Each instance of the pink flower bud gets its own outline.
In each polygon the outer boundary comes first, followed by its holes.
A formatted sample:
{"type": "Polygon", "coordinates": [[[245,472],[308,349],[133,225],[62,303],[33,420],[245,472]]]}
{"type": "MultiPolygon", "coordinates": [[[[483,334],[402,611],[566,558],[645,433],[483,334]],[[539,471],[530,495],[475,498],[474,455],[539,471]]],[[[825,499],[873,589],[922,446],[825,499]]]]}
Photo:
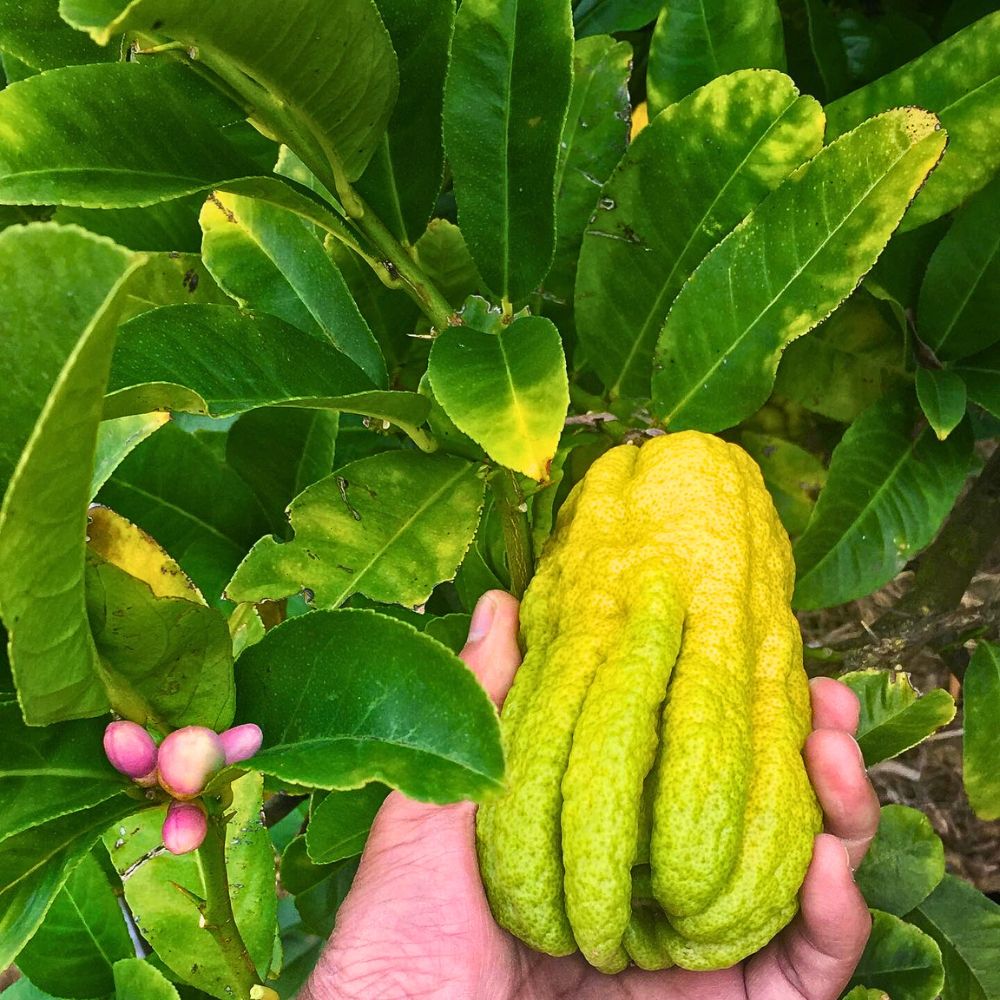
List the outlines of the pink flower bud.
{"type": "Polygon", "coordinates": [[[114,721],[106,727],[103,739],[103,745],[108,759],[115,769],[134,780],[141,779],[154,771],[157,761],[157,748],[152,738],[143,727],[131,721],[114,721]]]}
{"type": "Polygon", "coordinates": [[[200,795],[209,779],[225,764],[225,753],[220,736],[206,727],[190,726],[172,732],[165,738],[159,749],[157,765],[160,786],[174,798],[182,800],[193,799],[200,795]]]}
{"type": "Polygon", "coordinates": [[[221,740],[224,748],[226,764],[231,764],[248,759],[256,754],[261,747],[263,738],[262,731],[256,724],[250,723],[228,729],[220,735],[221,740]]]}
{"type": "Polygon", "coordinates": [[[170,803],[162,829],[163,842],[167,850],[176,855],[185,854],[198,848],[204,840],[207,830],[207,817],[202,808],[194,803],[174,801],[170,803]]]}

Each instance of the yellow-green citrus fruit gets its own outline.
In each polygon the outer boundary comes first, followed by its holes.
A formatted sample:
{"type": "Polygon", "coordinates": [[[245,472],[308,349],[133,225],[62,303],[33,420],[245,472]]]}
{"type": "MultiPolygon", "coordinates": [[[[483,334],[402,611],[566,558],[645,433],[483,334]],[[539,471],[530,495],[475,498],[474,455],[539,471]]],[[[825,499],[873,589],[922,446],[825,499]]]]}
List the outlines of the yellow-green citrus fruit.
{"type": "Polygon", "coordinates": [[[592,965],[611,974],[631,963],[650,970],[674,965],[699,970],[725,968],[764,946],[791,918],[822,818],[800,754],[812,720],[798,626],[789,606],[795,573],[789,544],[756,465],[744,451],[707,433],[681,432],[611,449],[598,459],[566,500],[521,607],[524,658],[500,717],[508,771],[505,792],[478,810],[477,835],[481,873],[497,921],[536,950],[559,956],[580,950],[592,965]]]}

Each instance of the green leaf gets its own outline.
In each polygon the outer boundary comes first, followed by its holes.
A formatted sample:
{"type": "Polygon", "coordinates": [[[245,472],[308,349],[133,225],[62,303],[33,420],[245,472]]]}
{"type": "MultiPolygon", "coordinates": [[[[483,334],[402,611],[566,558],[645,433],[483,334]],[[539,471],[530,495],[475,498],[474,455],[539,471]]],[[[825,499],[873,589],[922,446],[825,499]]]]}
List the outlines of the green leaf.
{"type": "Polygon", "coordinates": [[[83,598],[83,570],[86,515],[101,407],[125,283],[141,259],[79,230],[34,224],[0,232],[0,270],[2,286],[0,372],[7,387],[4,409],[12,415],[4,434],[4,474],[18,461],[0,511],[0,610],[10,635],[10,658],[24,717],[32,726],[100,714],[108,705],[94,674],[96,656],[87,626],[83,598]],[[42,302],[53,301],[52,311],[37,309],[42,302]]]}
{"type": "Polygon", "coordinates": [[[255,545],[225,589],[230,598],[239,602],[275,599],[309,589],[316,607],[333,608],[358,591],[379,602],[416,606],[425,602],[436,584],[452,578],[474,534],[483,500],[484,483],[472,464],[457,458],[399,451],[383,453],[345,465],[301,494],[288,508],[295,539],[283,544],[266,537],[255,545]]]}
{"type": "Polygon", "coordinates": [[[917,312],[919,335],[942,361],[959,359],[988,348],[1000,338],[1000,177],[973,197],[957,214],[953,224],[932,255],[921,287],[917,312]]]}
{"type": "Polygon", "coordinates": [[[969,400],[981,406],[994,415],[1000,415],[1000,343],[972,357],[965,359],[950,369],[965,382],[969,400]]]}
{"type": "Polygon", "coordinates": [[[267,515],[248,486],[234,471],[214,457],[209,447],[171,422],[130,454],[103,487],[98,499],[149,533],[177,561],[211,603],[218,604],[226,582],[251,545],[268,530],[267,515]]]}
{"type": "Polygon", "coordinates": [[[122,791],[125,780],[108,762],[103,752],[102,741],[106,720],[89,719],[60,723],[45,727],[28,727],[23,723],[17,704],[0,704],[0,841],[23,831],[27,831],[65,815],[83,811],[115,797],[122,791]]]}
{"type": "Polygon", "coordinates": [[[0,966],[6,969],[36,931],[71,873],[87,854],[106,828],[133,813],[140,806],[135,800],[125,795],[118,795],[93,807],[65,815],[5,839],[0,845],[0,966]]]}
{"type": "Polygon", "coordinates": [[[232,300],[219,288],[203,263],[200,254],[170,253],[145,253],[145,262],[132,277],[127,288],[126,304],[121,319],[122,323],[159,306],[199,304],[232,305],[232,300]]]}
{"type": "Polygon", "coordinates": [[[947,977],[942,1000],[998,1000],[1000,996],[1000,964],[996,961],[998,939],[1000,935],[1000,907],[969,884],[951,875],[946,875],[938,887],[908,918],[935,939],[941,945],[947,977]]]}
{"type": "Polygon", "coordinates": [[[580,0],[574,4],[573,16],[577,38],[594,35],[609,34],[614,32],[635,30],[643,27],[654,20],[662,7],[663,0],[580,0]]]}
{"type": "Polygon", "coordinates": [[[861,704],[861,720],[856,735],[867,767],[891,758],[920,743],[935,731],[951,722],[955,715],[955,702],[947,691],[936,688],[921,697],[913,687],[907,675],[871,669],[844,674],[839,679],[854,691],[861,704]]]}
{"type": "Polygon", "coordinates": [[[1000,105],[1000,12],[994,12],[949,38],[897,70],[834,102],[827,109],[827,137],[839,136],[869,117],[890,108],[908,105],[924,108],[936,114],[950,137],[947,158],[928,183],[906,215],[902,228],[915,228],[950,211],[987,183],[1000,165],[1000,133],[992,126],[1000,105]]]}
{"type": "Polygon", "coordinates": [[[147,206],[107,209],[58,206],[53,215],[53,220],[61,224],[76,224],[96,234],[107,236],[122,245],[136,251],[183,252],[196,253],[200,246],[200,231],[197,218],[204,196],[200,193],[147,206]]]}
{"type": "MultiPolygon", "coordinates": [[[[294,896],[308,891],[328,878],[332,872],[332,865],[315,863],[307,854],[306,835],[298,835],[293,838],[282,852],[280,866],[280,878],[282,888],[294,896]]],[[[353,793],[341,793],[348,795],[353,793]]]]}
{"type": "Polygon", "coordinates": [[[279,533],[288,525],[284,513],[291,500],[332,471],[338,430],[338,414],[322,411],[275,407],[253,410],[241,416],[230,429],[226,439],[226,461],[253,489],[267,511],[273,529],[279,533]]]}
{"type": "Polygon", "coordinates": [[[980,640],[966,671],[963,682],[964,739],[963,746],[963,780],[970,803],[978,816],[986,821],[1000,819],[1000,774],[996,765],[999,749],[997,722],[1000,717],[1000,646],[980,640]]]}
{"type": "Polygon", "coordinates": [[[66,998],[54,998],[49,994],[35,986],[27,979],[22,977],[6,989],[7,995],[3,1000],[66,1000],[66,998]]]}
{"type": "Polygon", "coordinates": [[[968,422],[941,443],[927,426],[914,435],[915,407],[904,395],[890,395],[864,412],[849,428],[833,452],[826,487],[820,495],[808,527],[794,548],[798,578],[792,604],[803,610],[837,605],[871,592],[896,575],[906,562],[930,542],[953,505],[966,479],[971,458],[972,437],[968,422]]]}
{"type": "Polygon", "coordinates": [[[780,12],[776,0],[751,0],[735,4],[727,0],[669,0],[664,4],[651,39],[647,77],[647,85],[650,117],[718,77],[745,68],[785,68],[784,39],[780,12]]]}
{"type": "Polygon", "coordinates": [[[205,190],[224,180],[258,174],[257,166],[226,138],[221,127],[243,117],[239,110],[205,81],[182,65],[162,61],[151,67],[131,62],[72,67],[50,71],[0,91],[0,118],[8,128],[0,137],[0,201],[7,203],[62,204],[98,208],[146,205],[205,190]],[[106,102],[113,102],[113,117],[106,102]]]}
{"type": "Polygon", "coordinates": [[[566,365],[558,330],[547,318],[534,316],[517,319],[498,334],[483,333],[467,325],[447,328],[433,341],[427,373],[435,396],[456,426],[483,447],[496,462],[538,480],[544,480],[557,447],[569,402],[566,365]]]}
{"type": "Polygon", "coordinates": [[[374,782],[356,789],[330,792],[313,811],[306,833],[306,846],[310,857],[318,864],[329,863],[356,856],[363,850],[369,831],[377,813],[389,790],[385,785],[374,782]]]}
{"type": "Polygon", "coordinates": [[[91,479],[90,500],[94,497],[117,467],[131,451],[162,426],[170,419],[168,413],[159,411],[105,420],[99,423],[94,468],[91,479]]]}
{"type": "Polygon", "coordinates": [[[556,177],[556,247],[552,266],[542,285],[541,294],[545,309],[553,308],[558,324],[565,335],[563,315],[572,308],[574,287],[583,234],[596,207],[602,186],[625,151],[629,133],[629,103],[628,82],[632,64],[632,49],[629,44],[601,36],[578,40],[574,46],[574,76],[569,107],[560,145],[556,177]]]}
{"type": "Polygon", "coordinates": [[[427,276],[442,293],[449,303],[458,308],[469,296],[483,291],[481,278],[460,229],[448,220],[436,218],[429,223],[426,230],[414,246],[415,259],[427,276]]]}
{"type": "Polygon", "coordinates": [[[887,805],[882,808],[878,832],[856,874],[856,881],[870,907],[903,917],[927,897],[944,877],[945,867],[943,844],[925,815],[918,810],[899,805],[887,805]]]}
{"type": "Polygon", "coordinates": [[[821,0],[797,0],[797,2],[781,2],[780,7],[784,23],[785,46],[789,63],[788,73],[808,92],[830,100],[846,92],[849,88],[847,58],[834,11],[821,0]]]}
{"type": "Polygon", "coordinates": [[[763,477],[785,529],[794,537],[804,530],[814,506],[816,496],[825,484],[826,470],[820,460],[799,446],[777,437],[746,431],[741,436],[742,445],[760,467],[763,477]]]}
{"type": "MultiPolygon", "coordinates": [[[[222,1000],[233,998],[229,964],[190,897],[175,886],[204,899],[206,892],[198,851],[176,856],[161,850],[161,830],[167,806],[146,811],[126,825],[107,832],[103,838],[116,870],[123,878],[125,897],[140,932],[155,950],[160,959],[184,981],[222,1000]]],[[[233,801],[227,812],[233,813],[226,835],[225,854],[230,893],[236,922],[256,969],[266,971],[271,959],[276,923],[276,902],[273,849],[261,819],[262,777],[258,774],[246,774],[232,784],[233,801]]]]}
{"type": "Polygon", "coordinates": [[[174,985],[154,966],[147,961],[137,958],[128,958],[116,962],[113,967],[113,975],[116,992],[116,1000],[180,1000],[179,995],[174,985]]]}
{"type": "Polygon", "coordinates": [[[430,619],[423,630],[427,635],[437,640],[457,654],[462,650],[466,643],[470,624],[471,616],[463,613],[453,613],[430,619]]]}
{"type": "Polygon", "coordinates": [[[444,100],[444,134],[462,231],[487,286],[510,301],[526,297],[543,278],[551,263],[555,242],[554,198],[556,165],[572,80],[572,29],[569,0],[464,0],[456,19],[444,100]]]}
{"type": "Polygon", "coordinates": [[[426,400],[415,393],[378,390],[355,363],[329,343],[266,313],[246,313],[220,305],[168,306],[144,312],[121,327],[112,366],[105,417],[165,408],[224,417],[265,406],[282,405],[354,412],[396,424],[421,445],[429,448],[427,435],[418,428],[429,412],[426,400]]]}
{"type": "Polygon", "coordinates": [[[869,989],[864,986],[858,986],[843,995],[843,1000],[890,1000],[889,995],[881,990],[873,989],[869,989]]]}
{"type": "Polygon", "coordinates": [[[117,896],[103,867],[92,854],[83,858],[53,902],[41,926],[18,956],[17,966],[33,983],[55,996],[69,998],[88,998],[106,995],[115,989],[113,966],[118,960],[133,957],[135,952],[117,896]]]}
{"type": "Polygon", "coordinates": [[[69,27],[59,16],[57,2],[53,0],[0,0],[0,49],[5,56],[12,55],[35,70],[46,70],[64,66],[109,61],[119,57],[113,49],[102,49],[85,36],[69,27]]]}
{"type": "Polygon", "coordinates": [[[823,112],[812,97],[800,97],[791,80],[773,71],[744,71],[716,80],[658,116],[638,135],[605,186],[597,213],[584,235],[575,292],[577,331],[588,361],[614,395],[648,398],[654,344],[673,301],[700,261],[767,194],[822,146],[823,112]]]}
{"type": "Polygon", "coordinates": [[[965,415],[967,404],[967,391],[965,383],[960,376],[951,371],[924,368],[917,368],[915,382],[918,401],[927,419],[939,440],[944,441],[961,422],[965,415]]]}
{"type": "Polygon", "coordinates": [[[411,0],[375,0],[399,62],[399,95],[385,134],[381,137],[365,172],[358,181],[357,189],[396,237],[406,243],[413,243],[420,236],[431,215],[442,181],[443,168],[442,127],[443,93],[455,15],[455,0],[425,0],[416,6],[411,0]]]}
{"type": "Polygon", "coordinates": [[[222,193],[207,200],[200,215],[204,237],[202,251],[206,265],[216,280],[242,307],[268,313],[334,346],[351,360],[380,388],[386,385],[385,364],[375,340],[351,296],[344,279],[323,248],[321,241],[301,220],[287,210],[254,198],[222,193]]]}
{"type": "Polygon", "coordinates": [[[883,989],[895,1000],[936,1000],[944,983],[941,951],[934,940],[914,926],[893,915],[872,910],[873,926],[871,935],[849,985],[874,983],[876,988],[883,989]]]}
{"type": "Polygon", "coordinates": [[[890,389],[902,385],[904,378],[905,345],[901,328],[888,321],[876,297],[860,289],[844,302],[812,333],[791,343],[782,355],[775,383],[775,392],[804,406],[811,411],[844,423],[849,423],[890,389]]]}
{"type": "Polygon", "coordinates": [[[88,32],[101,45],[123,31],[169,37],[199,49],[199,59],[253,103],[268,108],[277,103],[284,140],[294,136],[311,154],[328,159],[334,171],[351,181],[360,176],[388,122],[398,92],[398,71],[389,35],[372,0],[339,0],[334,9],[322,0],[298,0],[292,8],[257,2],[235,19],[228,7],[188,0],[61,0],[60,13],[71,25],[88,32]],[[295,44],[288,44],[289,33],[294,26],[295,44]]]}
{"type": "Polygon", "coordinates": [[[503,767],[496,710],[469,669],[443,646],[400,621],[361,609],[316,612],[289,620],[270,630],[264,640],[247,650],[239,660],[238,720],[255,720],[264,731],[264,747],[250,765],[282,779],[316,787],[350,789],[378,780],[422,801],[445,802],[466,798],[480,799],[499,789],[503,767]]]}
{"type": "Polygon", "coordinates": [[[725,429],[756,410],[769,396],[780,354],[787,344],[819,323],[852,292],[863,274],[871,267],[916,192],[941,155],[945,140],[933,116],[912,108],[893,111],[867,122],[823,150],[766,199],[750,216],[706,257],[676,299],[658,339],[653,387],[655,412],[673,430],[693,427],[707,431],[725,429]]]}

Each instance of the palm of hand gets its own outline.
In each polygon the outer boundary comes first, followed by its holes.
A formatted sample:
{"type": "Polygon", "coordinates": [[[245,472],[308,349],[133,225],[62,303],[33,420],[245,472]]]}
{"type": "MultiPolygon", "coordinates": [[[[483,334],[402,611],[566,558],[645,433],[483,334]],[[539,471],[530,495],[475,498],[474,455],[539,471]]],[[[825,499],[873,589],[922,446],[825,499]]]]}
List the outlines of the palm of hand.
{"type": "MultiPolygon", "coordinates": [[[[870,927],[868,913],[847,864],[858,865],[878,823],[878,805],[850,735],[857,723],[857,704],[848,688],[829,680],[813,685],[814,731],[805,749],[806,762],[826,815],[827,834],[820,835],[801,896],[801,913],[767,948],[736,967],[708,974],[672,969],[652,974],[634,968],[612,978],[595,971],[578,955],[558,959],[535,953],[495,924],[479,876],[474,843],[474,808],[469,802],[436,808],[391,793],[377,817],[355,882],[338,915],[336,930],[300,1000],[398,1000],[421,998],[443,1000],[835,1000],[856,966],[870,927]]],[[[515,641],[517,604],[506,595],[491,594],[492,627],[461,654],[496,701],[501,703],[520,659],[515,641]]]]}

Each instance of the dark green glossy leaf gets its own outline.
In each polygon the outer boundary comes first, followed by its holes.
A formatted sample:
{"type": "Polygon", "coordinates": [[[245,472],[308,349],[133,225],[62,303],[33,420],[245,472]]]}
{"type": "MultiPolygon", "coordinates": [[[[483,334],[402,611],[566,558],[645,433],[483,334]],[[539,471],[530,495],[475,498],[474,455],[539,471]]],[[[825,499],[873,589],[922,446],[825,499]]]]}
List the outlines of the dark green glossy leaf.
{"type": "Polygon", "coordinates": [[[466,643],[468,634],[471,616],[463,613],[452,613],[434,618],[427,622],[424,630],[427,635],[437,640],[457,654],[462,650],[466,643]]]}
{"type": "Polygon", "coordinates": [[[980,641],[965,673],[963,684],[964,741],[963,746],[963,780],[970,803],[978,816],[985,820],[1000,820],[1000,771],[997,766],[998,744],[997,721],[1000,717],[1000,647],[990,642],[980,641]]]}
{"type": "Polygon", "coordinates": [[[728,0],[669,0],[663,6],[651,41],[647,79],[650,117],[717,77],[745,68],[786,68],[781,17],[776,0],[746,0],[742,3],[733,3],[728,0]]]}
{"type": "Polygon", "coordinates": [[[125,31],[172,38],[200,49],[199,59],[256,106],[270,129],[280,131],[284,140],[293,136],[303,145],[300,154],[328,160],[334,171],[353,181],[361,174],[388,122],[398,92],[398,71],[389,36],[372,0],[339,0],[334,9],[322,0],[298,0],[278,6],[260,1],[243,6],[239,19],[226,7],[193,0],[111,0],[61,0],[60,13],[71,25],[88,32],[101,45],[125,31]],[[264,98],[251,82],[261,85],[268,97],[264,98]],[[294,29],[295,44],[289,44],[289,33],[294,29]]]}
{"type": "Polygon", "coordinates": [[[1000,937],[1000,906],[967,883],[951,875],[946,875],[938,887],[908,918],[935,939],[941,947],[946,971],[946,982],[942,1000],[997,1000],[1000,996],[1000,965],[997,961],[997,942],[1000,937]]]}
{"type": "Polygon", "coordinates": [[[981,353],[961,361],[951,370],[964,381],[969,399],[995,415],[1000,415],[1000,344],[996,344],[981,353]]]}
{"type": "Polygon", "coordinates": [[[306,835],[298,835],[291,840],[282,853],[280,867],[281,888],[295,896],[308,891],[329,877],[332,872],[331,864],[320,864],[313,861],[307,852],[306,835]]]}
{"type": "Polygon", "coordinates": [[[965,415],[967,406],[967,391],[965,383],[959,375],[951,371],[925,368],[917,368],[915,381],[917,397],[923,412],[939,440],[944,441],[961,422],[965,415]]]}
{"type": "Polygon", "coordinates": [[[115,989],[114,962],[134,956],[135,952],[117,896],[106,872],[93,855],[87,855],[76,867],[55,899],[39,929],[18,956],[17,966],[33,983],[55,996],[67,998],[91,998],[105,995],[115,989]]]}
{"type": "Polygon", "coordinates": [[[957,215],[953,224],[931,257],[921,289],[917,311],[919,336],[943,362],[958,359],[984,350],[1000,339],[1000,179],[996,179],[972,198],[957,215]]]}
{"type": "Polygon", "coordinates": [[[970,469],[972,434],[967,422],[941,443],[927,426],[914,435],[915,417],[913,402],[903,395],[891,395],[869,408],[850,426],[832,456],[827,484],[818,500],[809,525],[794,547],[798,579],[792,603],[803,609],[833,606],[869,593],[893,577],[908,560],[930,542],[953,505],[970,469]]]}
{"type": "Polygon", "coordinates": [[[554,193],[559,143],[572,84],[572,29],[569,0],[464,0],[457,17],[445,92],[444,133],[462,231],[488,288],[512,301],[526,297],[544,277],[551,263],[555,240],[554,193]]]}
{"type": "Polygon", "coordinates": [[[442,123],[443,92],[455,14],[455,0],[423,0],[418,5],[409,0],[375,0],[399,62],[399,95],[387,128],[356,188],[395,235],[406,243],[415,243],[428,221],[441,185],[443,172],[442,123]]]}
{"type": "MultiPolygon", "coordinates": [[[[206,891],[198,852],[175,856],[162,850],[161,832],[166,806],[146,811],[106,833],[103,840],[116,870],[123,878],[125,897],[140,932],[163,962],[184,981],[222,1000],[233,998],[232,976],[226,959],[190,897],[174,887],[173,883],[203,899],[206,891]]],[[[233,783],[232,817],[226,836],[226,865],[235,920],[257,969],[266,971],[270,964],[276,925],[276,902],[273,849],[260,815],[262,780],[259,774],[246,774],[233,783]]]]}
{"type": "Polygon", "coordinates": [[[849,984],[873,984],[889,993],[894,1000],[935,1000],[943,986],[944,980],[941,952],[935,941],[916,927],[890,914],[874,910],[872,932],[861,959],[849,984]]]}
{"type": "Polygon", "coordinates": [[[102,209],[98,208],[82,208],[64,205],[57,208],[52,219],[62,224],[76,224],[96,234],[107,236],[122,245],[136,251],[183,252],[196,253],[200,247],[200,230],[198,224],[198,214],[204,195],[196,194],[143,207],[102,209]]]}
{"type": "Polygon", "coordinates": [[[306,833],[306,846],[313,861],[320,864],[338,861],[358,855],[363,849],[371,826],[380,807],[390,789],[374,781],[357,789],[329,792],[313,811],[306,833]]]}
{"type": "Polygon", "coordinates": [[[949,212],[986,183],[1000,165],[1000,132],[991,125],[1000,106],[1000,13],[995,11],[893,72],[836,101],[827,108],[829,138],[840,135],[876,113],[904,105],[920,106],[936,114],[949,135],[947,159],[931,178],[904,219],[903,228],[913,228],[949,212]]]}
{"type": "Polygon", "coordinates": [[[857,732],[857,739],[867,767],[893,757],[916,745],[955,717],[955,703],[949,692],[936,688],[920,697],[906,675],[871,669],[843,674],[840,679],[852,689],[861,702],[861,719],[857,732]]]}
{"type": "Polygon", "coordinates": [[[784,0],[779,5],[782,13],[789,74],[808,92],[828,101],[840,96],[850,88],[846,54],[841,39],[834,13],[822,0],[784,0]]]}
{"type": "Polygon", "coordinates": [[[818,153],[808,164],[763,201],[750,216],[705,258],[675,300],[657,342],[653,382],[654,412],[673,429],[719,430],[737,423],[760,407],[770,393],[778,361],[785,346],[827,317],[853,290],[884,247],[916,191],[940,158],[945,142],[934,117],[916,109],[899,109],[874,118],[818,153]]]}
{"type": "Polygon", "coordinates": [[[317,607],[334,607],[358,591],[379,602],[416,606],[426,601],[435,585],[453,577],[476,529],[485,485],[472,464],[457,458],[399,451],[380,454],[348,464],[306,490],[289,507],[289,517],[296,537],[281,545],[273,538],[262,539],[244,560],[225,590],[236,602],[275,599],[308,589],[317,607]]]}
{"type": "Polygon", "coordinates": [[[350,789],[378,780],[420,800],[441,802],[483,797],[499,788],[503,767],[496,710],[472,674],[449,650],[402,622],[361,609],[317,612],[288,620],[243,654],[239,662],[238,719],[258,721],[264,732],[264,746],[251,765],[285,780],[319,787],[350,789]]]}
{"type": "Polygon", "coordinates": [[[344,279],[323,248],[322,242],[308,226],[291,212],[258,199],[222,193],[207,201],[200,215],[204,238],[202,251],[206,265],[220,285],[246,309],[256,309],[279,318],[305,332],[333,345],[363,370],[373,384],[385,388],[386,369],[377,344],[349,292],[344,279]]]}
{"type": "Polygon", "coordinates": [[[577,38],[593,35],[608,34],[619,31],[635,30],[643,27],[654,20],[662,7],[663,0],[580,0],[574,3],[573,16],[577,38]]]}
{"type": "Polygon", "coordinates": [[[59,17],[58,0],[1,0],[0,5],[0,49],[6,57],[11,55],[36,70],[46,70],[63,66],[110,61],[120,57],[115,48],[100,48],[84,35],[73,29],[59,17]]]}
{"type": "Polygon", "coordinates": [[[521,317],[497,334],[484,333],[467,325],[452,327],[440,333],[433,343],[427,372],[436,399],[457,427],[483,447],[496,462],[538,480],[545,480],[558,443],[569,402],[566,365],[559,333],[551,321],[541,316],[521,317]]]}
{"type": "Polygon", "coordinates": [[[944,877],[945,865],[943,844],[925,815],[917,810],[899,805],[887,805],[882,808],[878,832],[856,874],[856,881],[870,907],[903,917],[927,897],[944,877]]]}
{"type": "Polygon", "coordinates": [[[801,97],[790,80],[776,73],[743,71],[715,81],[655,118],[636,138],[604,188],[599,207],[583,238],[575,294],[577,332],[589,362],[612,394],[648,398],[654,345],[673,301],[700,261],[760,200],[821,147],[823,122],[820,108],[813,98],[801,97]]]}
{"type": "Polygon", "coordinates": [[[0,375],[8,388],[4,394],[5,428],[0,479],[13,474],[0,511],[0,611],[10,634],[10,658],[25,719],[33,725],[100,714],[108,705],[94,674],[96,659],[83,608],[83,561],[86,517],[102,402],[125,283],[141,259],[83,232],[44,224],[4,230],[0,235],[0,331],[0,375]],[[53,301],[52,312],[37,308],[42,301],[53,301]]]}

